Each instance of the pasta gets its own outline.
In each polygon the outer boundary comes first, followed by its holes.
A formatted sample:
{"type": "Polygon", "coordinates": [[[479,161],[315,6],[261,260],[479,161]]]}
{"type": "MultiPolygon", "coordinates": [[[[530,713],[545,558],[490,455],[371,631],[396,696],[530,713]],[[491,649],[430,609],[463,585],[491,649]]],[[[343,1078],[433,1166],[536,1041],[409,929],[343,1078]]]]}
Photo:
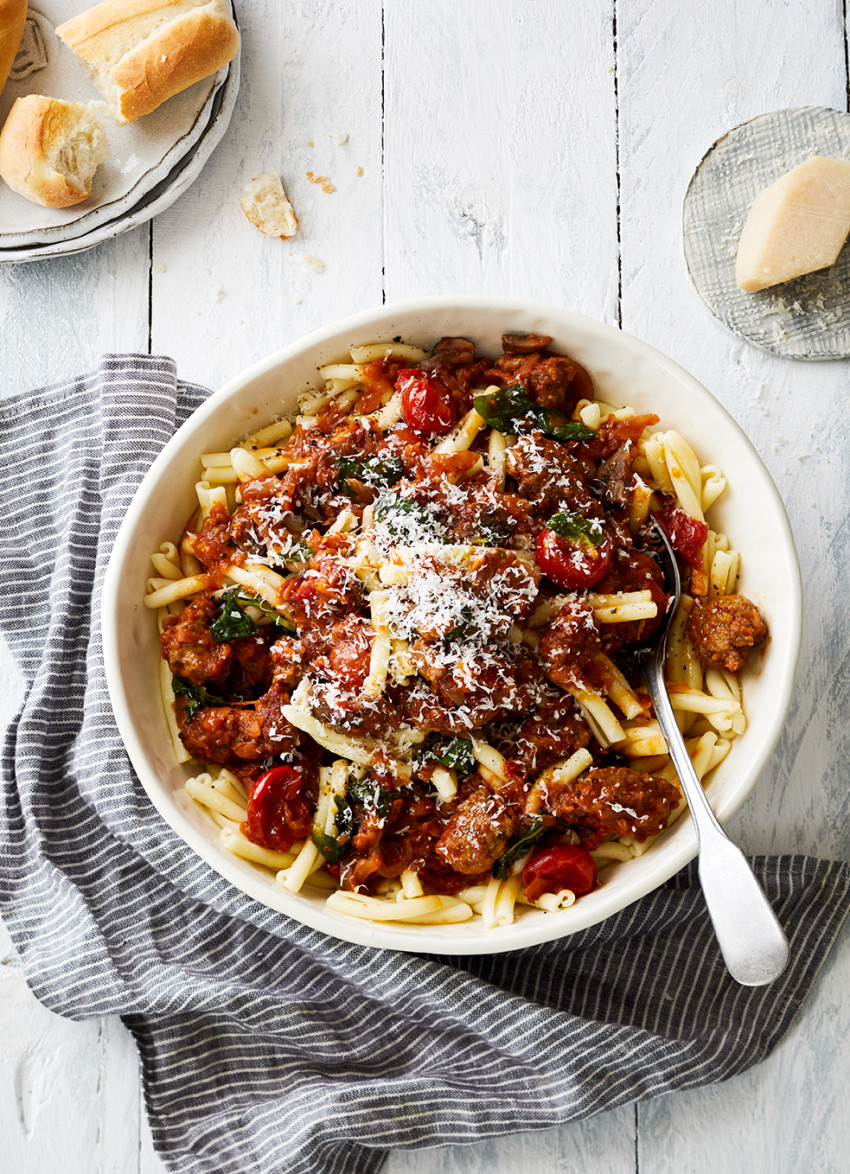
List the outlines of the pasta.
{"type": "Polygon", "coordinates": [[[270,873],[287,893],[324,892],[329,908],[346,917],[407,924],[449,924],[476,918],[495,931],[531,908],[557,914],[598,885],[598,870],[643,854],[685,806],[634,655],[661,625],[668,602],[652,522],[662,525],[680,556],[686,588],[669,637],[667,676],[672,705],[699,778],[712,771],[747,727],[739,671],[767,630],[752,603],[735,593],[740,561],[727,536],[712,529],[706,515],[726,486],[721,470],[700,460],[680,433],[658,429],[659,418],[597,400],[589,373],[541,336],[506,335],[498,358],[481,357],[466,339],[444,339],[429,352],[402,342],[365,344],[319,370],[323,385],[301,394],[297,421],[276,420],[225,451],[202,454],[195,516],[186,532],[155,551],[144,603],[157,613],[163,652],[160,686],[175,754],[190,770],[186,793],[218,825],[221,848],[270,873]]]}

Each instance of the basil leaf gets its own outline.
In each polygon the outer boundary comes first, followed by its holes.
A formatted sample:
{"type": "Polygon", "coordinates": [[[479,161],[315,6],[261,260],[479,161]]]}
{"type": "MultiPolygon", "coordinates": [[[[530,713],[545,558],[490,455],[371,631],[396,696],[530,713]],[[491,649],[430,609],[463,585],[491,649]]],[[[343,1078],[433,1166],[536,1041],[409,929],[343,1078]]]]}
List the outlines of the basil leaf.
{"type": "Polygon", "coordinates": [[[334,800],[337,810],[336,820],[337,834],[338,838],[348,841],[354,833],[355,827],[354,812],[350,801],[347,795],[336,795],[334,800]]]}
{"type": "Polygon", "coordinates": [[[471,744],[468,739],[457,737],[450,741],[441,755],[435,756],[435,760],[445,767],[455,769],[462,776],[469,774],[477,768],[477,761],[474,755],[471,744]]]}
{"type": "Polygon", "coordinates": [[[307,542],[301,541],[285,552],[275,552],[282,562],[290,562],[303,563],[310,562],[313,556],[313,551],[307,542]]]}
{"type": "Polygon", "coordinates": [[[247,615],[240,605],[235,592],[226,590],[221,597],[222,609],[219,616],[210,627],[210,633],[216,642],[222,643],[236,638],[250,636],[256,634],[259,626],[247,615]]]}
{"type": "MultiPolygon", "coordinates": [[[[276,624],[288,631],[292,632],[296,630],[295,625],[285,616],[265,601],[243,589],[238,587],[226,589],[221,598],[231,597],[240,608],[249,607],[255,608],[276,624]]],[[[250,620],[250,616],[245,618],[250,620]]]]}
{"type": "Polygon", "coordinates": [[[551,829],[545,826],[542,820],[538,816],[513,845],[506,850],[495,862],[493,866],[493,873],[498,879],[506,880],[509,872],[514,863],[523,857],[539,839],[551,829]]]}
{"type": "Polygon", "coordinates": [[[482,519],[480,521],[479,529],[475,536],[469,539],[470,545],[494,547],[506,547],[510,541],[512,536],[514,525],[512,521],[496,519],[482,519]]]}
{"type": "Polygon", "coordinates": [[[549,437],[564,441],[585,441],[595,439],[596,433],[556,409],[542,408],[527,393],[519,383],[474,397],[474,407],[490,427],[499,432],[517,434],[538,431],[549,437]]]}
{"type": "Polygon", "coordinates": [[[470,627],[473,615],[471,607],[463,603],[459,610],[458,622],[443,638],[444,641],[449,641],[461,639],[468,634],[470,627]]]}
{"type": "Polygon", "coordinates": [[[409,498],[396,494],[383,493],[373,505],[373,517],[376,521],[384,523],[392,536],[407,542],[424,541],[442,542],[445,536],[437,520],[424,508],[409,498]]]}
{"type": "Polygon", "coordinates": [[[175,695],[185,697],[187,701],[186,710],[186,722],[190,721],[199,708],[211,706],[219,706],[227,704],[223,698],[210,692],[205,686],[199,686],[177,675],[172,675],[172,688],[175,695]]]}
{"type": "Polygon", "coordinates": [[[546,528],[563,538],[595,547],[599,547],[603,542],[605,537],[601,522],[596,519],[589,519],[580,514],[565,510],[556,513],[550,517],[546,523],[546,528]]]}
{"type": "Polygon", "coordinates": [[[328,863],[336,864],[355,833],[356,821],[352,803],[357,802],[369,813],[376,813],[382,820],[389,814],[393,801],[392,793],[374,781],[367,778],[362,780],[351,780],[348,784],[346,795],[336,795],[334,799],[337,811],[336,818],[336,836],[326,833],[314,827],[311,832],[312,841],[328,863]]]}
{"type": "Polygon", "coordinates": [[[327,834],[313,827],[311,834],[311,838],[313,843],[318,850],[328,863],[332,864],[336,864],[340,858],[345,845],[340,843],[338,838],[327,834]]]}
{"type": "Polygon", "coordinates": [[[541,430],[546,435],[562,441],[589,441],[595,439],[597,434],[579,421],[572,420],[561,412],[551,409],[539,409],[541,424],[541,430]]]}
{"type": "Polygon", "coordinates": [[[377,814],[380,818],[384,818],[389,814],[393,801],[392,792],[367,777],[362,780],[353,780],[349,782],[347,792],[349,798],[361,804],[365,811],[377,814]]]}
{"type": "Polygon", "coordinates": [[[514,434],[519,431],[530,431],[538,427],[538,407],[519,383],[474,397],[474,408],[490,427],[499,432],[514,434]]]}
{"type": "Polygon", "coordinates": [[[372,488],[385,488],[396,484],[404,475],[405,470],[403,462],[398,456],[388,455],[383,457],[375,456],[363,458],[350,456],[341,456],[338,461],[338,489],[349,497],[355,495],[347,483],[349,478],[359,481],[372,488]]]}
{"type": "Polygon", "coordinates": [[[336,835],[329,834],[315,827],[311,831],[311,840],[330,865],[338,862],[344,850],[348,845],[354,832],[354,814],[349,799],[343,795],[335,795],[334,800],[337,810],[335,822],[336,826],[336,835]]]}

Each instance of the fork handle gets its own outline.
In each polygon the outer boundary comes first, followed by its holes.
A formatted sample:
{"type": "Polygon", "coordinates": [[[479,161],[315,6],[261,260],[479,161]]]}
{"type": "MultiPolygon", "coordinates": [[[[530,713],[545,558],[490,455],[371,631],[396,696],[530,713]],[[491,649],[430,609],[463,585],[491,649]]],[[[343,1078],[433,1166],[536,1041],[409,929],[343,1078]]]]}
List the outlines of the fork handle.
{"type": "Polygon", "coordinates": [[[788,942],[776,916],[742,852],[729,839],[718,823],[701,783],[697,776],[675,718],[660,665],[654,660],[644,672],[658,720],[681,784],[696,829],[699,848],[699,877],[709,913],[726,966],[734,979],[745,986],[762,986],[774,981],[785,969],[789,956],[788,942]]]}

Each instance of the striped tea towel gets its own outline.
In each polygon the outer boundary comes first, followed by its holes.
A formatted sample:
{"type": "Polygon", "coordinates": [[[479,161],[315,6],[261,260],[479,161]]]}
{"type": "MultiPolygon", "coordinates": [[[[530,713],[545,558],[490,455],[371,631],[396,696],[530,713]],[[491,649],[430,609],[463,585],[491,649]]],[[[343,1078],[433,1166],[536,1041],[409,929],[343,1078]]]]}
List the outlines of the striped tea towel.
{"type": "Polygon", "coordinates": [[[138,1042],[155,1145],[169,1167],[181,1174],[250,1174],[285,1169],[292,1174],[357,1174],[380,1169],[387,1147],[428,1147],[553,1126],[631,1101],[727,1078],[765,1057],[787,1030],[846,915],[849,866],[799,857],[759,858],[754,866],[791,940],[792,962],[783,977],[767,989],[740,988],[724,972],[692,866],[632,908],[574,937],[512,954],[438,960],[340,943],[251,902],[191,854],[156,814],[130,768],[109,708],[97,616],[103,573],[120,520],[145,470],[178,425],[205,397],[204,389],[178,382],[170,359],[125,355],[105,358],[94,374],[2,404],[0,626],[25,679],[24,700],[4,739],[0,817],[0,905],[34,992],[50,1009],[75,1019],[120,1013],[138,1042]]]}

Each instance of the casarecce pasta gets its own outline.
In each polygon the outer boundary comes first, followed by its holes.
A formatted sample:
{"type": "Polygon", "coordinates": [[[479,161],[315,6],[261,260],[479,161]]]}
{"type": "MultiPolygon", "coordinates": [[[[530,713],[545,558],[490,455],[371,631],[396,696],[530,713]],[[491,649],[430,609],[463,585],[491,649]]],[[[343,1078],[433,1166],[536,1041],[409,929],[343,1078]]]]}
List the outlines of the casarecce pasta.
{"type": "Polygon", "coordinates": [[[329,907],[346,916],[419,925],[481,917],[488,926],[508,924],[527,906],[556,913],[596,886],[598,869],[642,854],[684,808],[675,775],[632,654],[662,620],[668,598],[653,546],[651,518],[662,524],[679,554],[687,585],[669,642],[668,679],[672,703],[700,778],[716,767],[746,726],[738,671],[766,630],[755,607],[735,592],[740,561],[727,536],[712,529],[708,512],[726,485],[718,467],[703,464],[679,432],[659,428],[659,418],[596,399],[590,374],[538,335],[506,335],[498,358],[482,357],[466,339],[442,339],[430,352],[404,343],[367,344],[319,370],[323,386],[303,393],[297,418],[273,422],[224,452],[201,453],[196,512],[183,534],[154,553],[145,603],[158,614],[163,648],[162,692],[176,755],[193,769],[186,790],[219,826],[222,848],[273,873],[286,892],[326,891],[329,907]]]}

